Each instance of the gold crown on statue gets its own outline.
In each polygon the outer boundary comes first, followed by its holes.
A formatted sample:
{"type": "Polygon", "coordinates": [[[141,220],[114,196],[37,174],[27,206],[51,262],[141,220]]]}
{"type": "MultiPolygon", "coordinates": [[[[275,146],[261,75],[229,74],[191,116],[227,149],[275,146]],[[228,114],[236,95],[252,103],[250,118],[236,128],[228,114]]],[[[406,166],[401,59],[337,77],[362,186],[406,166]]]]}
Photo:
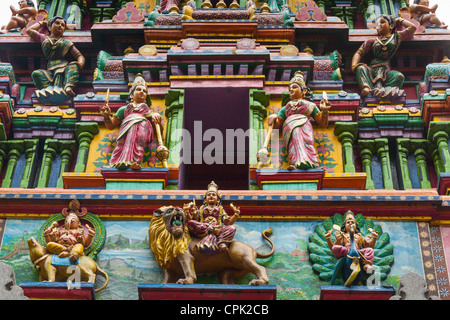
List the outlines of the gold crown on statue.
{"type": "Polygon", "coordinates": [[[305,88],[306,86],[304,78],[304,73],[301,71],[296,71],[294,74],[293,78],[290,80],[290,84],[295,83],[299,84],[301,87],[305,88]]]}
{"type": "Polygon", "coordinates": [[[145,86],[147,89],[146,81],[143,75],[139,73],[137,74],[136,74],[132,85],[130,91],[130,93],[134,91],[137,86],[145,86]]]}
{"type": "Polygon", "coordinates": [[[348,210],[344,215],[345,219],[343,220],[346,221],[349,219],[353,219],[354,220],[355,218],[354,213],[352,211],[348,210]]]}
{"type": "Polygon", "coordinates": [[[217,184],[213,181],[211,181],[205,194],[205,198],[208,192],[214,192],[216,193],[219,200],[221,199],[221,196],[219,192],[219,188],[217,184]]]}

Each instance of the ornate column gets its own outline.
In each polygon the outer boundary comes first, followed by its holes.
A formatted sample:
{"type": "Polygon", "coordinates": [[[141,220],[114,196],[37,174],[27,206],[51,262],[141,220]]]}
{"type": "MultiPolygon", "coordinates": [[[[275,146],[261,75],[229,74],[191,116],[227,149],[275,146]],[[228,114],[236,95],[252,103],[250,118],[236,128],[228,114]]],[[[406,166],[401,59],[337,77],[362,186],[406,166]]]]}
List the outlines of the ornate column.
{"type": "Polygon", "coordinates": [[[14,174],[19,157],[23,152],[24,151],[23,140],[19,140],[21,141],[9,141],[8,144],[8,160],[6,172],[2,183],[2,188],[10,188],[13,180],[14,174]]]}
{"type": "Polygon", "coordinates": [[[249,158],[250,164],[257,164],[257,154],[258,150],[262,147],[264,140],[264,135],[260,135],[264,130],[264,119],[267,115],[267,111],[266,109],[269,104],[270,100],[270,95],[263,90],[254,89],[250,89],[249,93],[250,97],[249,103],[250,105],[250,122],[249,151],[249,158]]]}
{"type": "Polygon", "coordinates": [[[384,138],[380,138],[382,139],[375,139],[376,146],[377,150],[377,154],[379,159],[381,163],[383,177],[384,187],[386,189],[393,189],[393,182],[390,165],[389,154],[388,140],[384,138]]]}
{"type": "Polygon", "coordinates": [[[31,140],[26,139],[24,145],[25,143],[25,152],[26,162],[22,179],[20,186],[22,188],[29,188],[30,186],[30,180],[36,153],[36,147],[39,141],[38,139],[29,139],[31,140]]]}
{"type": "Polygon", "coordinates": [[[360,152],[360,156],[362,160],[362,163],[363,169],[366,174],[366,189],[375,189],[374,183],[372,177],[372,152],[373,140],[360,140],[362,141],[358,141],[358,147],[360,152]]]}
{"type": "Polygon", "coordinates": [[[403,189],[412,189],[412,183],[410,178],[410,174],[408,164],[408,158],[410,151],[410,140],[408,139],[404,139],[400,138],[398,139],[397,140],[397,144],[399,155],[399,165],[401,172],[401,176],[403,187],[403,189]]]}
{"type": "Polygon", "coordinates": [[[48,184],[51,172],[53,161],[55,159],[57,152],[57,141],[59,140],[53,139],[47,139],[44,146],[44,151],[41,168],[39,175],[37,187],[40,188],[44,188],[48,186],[48,184]]]}
{"type": "Polygon", "coordinates": [[[80,122],[75,124],[77,140],[79,144],[78,149],[78,153],[75,167],[74,172],[85,172],[87,160],[89,154],[90,144],[95,135],[99,133],[98,124],[94,122],[84,122],[86,123],[80,122]]]}
{"type": "Polygon", "coordinates": [[[444,171],[443,165],[441,160],[439,151],[436,147],[431,153],[431,156],[433,160],[434,166],[435,166],[436,176],[439,177],[439,174],[444,171]]]}
{"type": "Polygon", "coordinates": [[[349,173],[354,173],[355,169],[353,153],[353,144],[357,135],[357,122],[336,122],[335,125],[334,133],[342,144],[342,149],[344,168],[344,172],[349,173]]]}
{"type": "Polygon", "coordinates": [[[180,164],[181,158],[181,147],[183,123],[184,103],[184,89],[170,89],[165,98],[166,109],[165,114],[168,120],[166,128],[166,134],[165,145],[170,151],[168,162],[170,164],[180,164]]]}
{"type": "Polygon", "coordinates": [[[439,152],[443,167],[443,172],[450,172],[450,151],[448,143],[449,136],[448,132],[450,129],[447,122],[439,121],[431,121],[429,127],[428,136],[428,140],[436,144],[439,152]]]}
{"type": "Polygon", "coordinates": [[[58,188],[63,188],[64,186],[63,177],[63,173],[67,172],[69,168],[70,161],[74,152],[75,148],[75,141],[69,140],[67,141],[60,141],[59,149],[61,150],[61,163],[59,175],[56,186],[58,188]]]}
{"type": "Polygon", "coordinates": [[[418,175],[420,183],[422,189],[427,189],[431,188],[431,184],[428,177],[428,173],[426,160],[427,152],[422,148],[417,148],[414,153],[416,159],[418,175]]]}

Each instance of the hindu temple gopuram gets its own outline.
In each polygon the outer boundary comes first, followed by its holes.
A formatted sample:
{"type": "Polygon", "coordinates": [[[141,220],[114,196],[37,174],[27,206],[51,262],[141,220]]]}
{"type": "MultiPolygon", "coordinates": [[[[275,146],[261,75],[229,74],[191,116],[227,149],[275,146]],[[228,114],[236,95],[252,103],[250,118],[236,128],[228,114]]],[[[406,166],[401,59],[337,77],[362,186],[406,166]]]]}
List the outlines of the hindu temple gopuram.
{"type": "Polygon", "coordinates": [[[0,299],[171,300],[371,300],[450,299],[449,261],[450,251],[450,29],[427,0],[210,0],[41,0],[36,3],[24,0],[11,7],[11,20],[0,31],[0,299]]]}

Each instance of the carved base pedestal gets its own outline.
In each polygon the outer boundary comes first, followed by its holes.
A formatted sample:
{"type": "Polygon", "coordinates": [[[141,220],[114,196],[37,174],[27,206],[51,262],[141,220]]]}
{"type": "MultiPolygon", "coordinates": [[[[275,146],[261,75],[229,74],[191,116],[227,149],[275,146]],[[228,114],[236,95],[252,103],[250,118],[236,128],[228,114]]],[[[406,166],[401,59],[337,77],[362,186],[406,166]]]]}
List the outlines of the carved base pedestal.
{"type": "Polygon", "coordinates": [[[373,286],[369,287],[365,286],[355,286],[351,287],[341,286],[333,286],[322,286],[321,289],[320,300],[389,300],[389,298],[395,294],[395,288],[387,288],[379,286],[373,286]]]}
{"type": "Polygon", "coordinates": [[[256,170],[256,180],[258,187],[262,190],[318,190],[322,189],[322,183],[324,175],[324,170],[320,169],[301,170],[299,169],[292,170],[282,169],[263,169],[261,170],[256,170]]]}
{"type": "Polygon", "coordinates": [[[24,295],[31,299],[40,300],[95,300],[95,292],[93,283],[72,283],[69,290],[67,282],[23,282],[18,285],[24,290],[24,295]]]}
{"type": "Polygon", "coordinates": [[[138,284],[139,300],[276,300],[276,285],[271,285],[252,286],[250,285],[218,285],[196,284],[189,285],[175,284],[138,284]]]}
{"type": "Polygon", "coordinates": [[[165,168],[157,168],[134,170],[130,169],[124,170],[120,170],[113,168],[103,168],[101,172],[104,178],[107,190],[163,190],[167,186],[169,175],[169,170],[165,168]]]}

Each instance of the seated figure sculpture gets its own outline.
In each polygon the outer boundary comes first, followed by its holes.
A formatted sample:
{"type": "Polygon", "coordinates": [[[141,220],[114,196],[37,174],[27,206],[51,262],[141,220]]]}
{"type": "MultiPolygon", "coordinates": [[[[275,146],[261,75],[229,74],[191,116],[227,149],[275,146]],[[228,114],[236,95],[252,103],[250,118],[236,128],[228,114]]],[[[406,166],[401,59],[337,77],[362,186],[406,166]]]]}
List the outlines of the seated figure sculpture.
{"type": "Polygon", "coordinates": [[[410,22],[402,18],[395,18],[390,16],[382,15],[376,19],[375,23],[378,35],[377,38],[370,39],[365,41],[353,56],[351,69],[356,75],[356,79],[361,92],[361,96],[365,97],[371,94],[382,98],[402,96],[404,92],[402,88],[404,81],[404,75],[398,71],[390,69],[390,61],[397,51],[402,41],[410,40],[413,37],[416,27],[410,22]],[[371,53],[373,58],[368,64],[362,63],[362,58],[371,53]],[[405,26],[405,29],[396,32],[396,24],[405,26]]]}
{"type": "Polygon", "coordinates": [[[434,6],[429,7],[429,0],[415,0],[410,6],[411,17],[422,25],[426,26],[431,25],[436,25],[442,28],[448,28],[448,25],[439,19],[435,13],[438,7],[438,4],[432,5],[434,6]]]}
{"type": "Polygon", "coordinates": [[[58,254],[58,257],[63,258],[69,257],[70,261],[74,262],[78,261],[79,257],[84,256],[84,248],[90,245],[95,235],[95,230],[86,224],[88,232],[87,236],[84,235],[84,230],[81,225],[79,217],[76,213],[70,212],[65,219],[63,227],[59,227],[58,222],[54,222],[51,226],[44,231],[44,235],[47,243],[46,247],[49,253],[58,254]]]}
{"type": "Polygon", "coordinates": [[[233,225],[239,216],[240,212],[239,208],[235,207],[231,204],[234,214],[230,217],[225,211],[221,203],[221,196],[218,189],[218,186],[213,180],[209,185],[204,197],[204,204],[199,209],[192,202],[184,206],[184,210],[188,217],[188,227],[191,234],[202,239],[197,245],[198,250],[202,253],[209,256],[221,252],[227,252],[229,244],[233,241],[236,229],[233,225]]]}
{"type": "Polygon", "coordinates": [[[373,264],[374,256],[374,247],[379,234],[370,228],[371,235],[364,237],[360,232],[354,216],[353,212],[349,211],[345,214],[344,222],[339,231],[334,232],[336,240],[333,244],[331,240],[332,229],[325,233],[325,237],[328,245],[336,258],[339,259],[347,256],[350,250],[351,242],[350,231],[354,232],[354,242],[359,252],[362,257],[363,269],[366,273],[370,274],[374,272],[373,264]]]}
{"type": "Polygon", "coordinates": [[[85,58],[72,42],[63,37],[66,29],[66,22],[64,18],[57,16],[51,19],[36,23],[27,29],[27,34],[33,39],[41,42],[44,55],[48,61],[48,65],[47,70],[35,70],[32,74],[33,81],[37,89],[36,94],[42,103],[60,104],[69,98],[75,96],[74,88],[77,84],[79,79],[79,72],[84,66],[85,62],[85,58]],[[48,28],[50,33],[49,35],[37,31],[43,28],[48,28]],[[69,62],[70,56],[73,56],[74,61],[69,62]]]}
{"type": "Polygon", "coordinates": [[[37,11],[34,4],[32,0],[21,0],[17,3],[19,4],[19,9],[18,9],[11,5],[10,8],[12,15],[10,21],[5,25],[0,28],[0,33],[6,33],[13,29],[18,28],[22,29],[26,27],[28,23],[34,19],[37,15],[37,11]]]}

